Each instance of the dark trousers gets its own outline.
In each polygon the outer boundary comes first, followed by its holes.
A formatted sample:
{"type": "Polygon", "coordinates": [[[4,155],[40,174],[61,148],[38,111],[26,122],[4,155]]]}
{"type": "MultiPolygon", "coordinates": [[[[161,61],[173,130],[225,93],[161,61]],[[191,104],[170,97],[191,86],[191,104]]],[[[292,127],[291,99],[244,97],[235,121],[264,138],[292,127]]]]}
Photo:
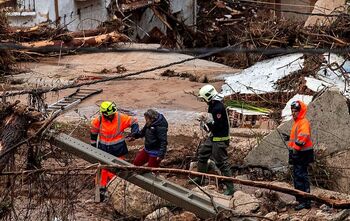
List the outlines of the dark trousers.
{"type": "Polygon", "coordinates": [[[207,138],[200,146],[198,150],[198,160],[199,162],[207,164],[207,162],[209,158],[213,160],[224,176],[231,176],[232,174],[228,160],[227,148],[229,143],[228,141],[218,142],[216,142],[212,141],[212,138],[207,138]]]}
{"type": "Polygon", "coordinates": [[[139,151],[136,156],[133,163],[136,166],[142,166],[146,163],[148,163],[147,167],[159,167],[161,160],[158,160],[157,157],[150,156],[150,155],[143,149],[139,151]]]}
{"type": "MultiPolygon", "coordinates": [[[[293,167],[293,175],[294,185],[295,189],[305,192],[310,193],[310,185],[308,171],[308,164],[294,164],[293,167]]],[[[296,197],[296,200],[300,203],[304,203],[309,204],[312,202],[309,200],[298,197],[296,197]]]]}

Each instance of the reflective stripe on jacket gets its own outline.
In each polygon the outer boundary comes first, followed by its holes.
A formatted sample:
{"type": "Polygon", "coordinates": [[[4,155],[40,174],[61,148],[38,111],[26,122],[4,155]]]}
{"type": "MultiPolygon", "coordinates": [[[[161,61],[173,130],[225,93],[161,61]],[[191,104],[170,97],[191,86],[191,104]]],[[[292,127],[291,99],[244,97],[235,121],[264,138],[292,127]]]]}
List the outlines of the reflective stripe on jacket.
{"type": "Polygon", "coordinates": [[[298,116],[296,120],[294,121],[290,135],[290,139],[288,144],[289,148],[294,149],[298,151],[305,151],[313,148],[313,144],[311,138],[311,133],[310,124],[308,120],[306,118],[307,107],[303,102],[299,101],[301,106],[301,108],[298,116]]]}
{"type": "MultiPolygon", "coordinates": [[[[124,130],[132,125],[137,123],[137,119],[133,117],[120,113],[116,112],[115,115],[114,119],[112,121],[106,120],[104,116],[99,116],[93,119],[91,125],[91,133],[92,137],[95,135],[97,139],[97,134],[99,137],[99,143],[101,144],[110,146],[111,145],[115,145],[119,143],[124,141],[125,139],[123,134],[124,130]]],[[[96,140],[92,138],[91,142],[92,145],[96,144],[96,140]]]]}

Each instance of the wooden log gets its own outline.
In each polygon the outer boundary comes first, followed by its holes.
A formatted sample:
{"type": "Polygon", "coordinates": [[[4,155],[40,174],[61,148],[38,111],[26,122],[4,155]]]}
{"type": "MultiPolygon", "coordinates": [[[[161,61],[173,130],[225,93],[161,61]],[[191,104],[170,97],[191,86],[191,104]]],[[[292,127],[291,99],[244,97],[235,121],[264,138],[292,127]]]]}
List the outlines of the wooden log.
{"type": "Polygon", "coordinates": [[[327,197],[323,195],[321,196],[316,195],[291,188],[278,186],[270,182],[264,181],[257,181],[237,179],[237,178],[204,173],[180,169],[166,168],[154,168],[139,166],[110,165],[91,164],[90,166],[80,167],[71,167],[49,168],[43,168],[35,170],[14,171],[10,172],[0,172],[0,176],[17,175],[33,174],[37,173],[52,172],[64,171],[66,172],[70,171],[89,170],[101,169],[103,168],[118,172],[121,171],[134,171],[132,172],[143,174],[147,172],[173,174],[199,176],[204,176],[216,179],[228,181],[232,181],[233,183],[245,185],[254,187],[267,189],[283,193],[300,197],[308,199],[328,205],[334,208],[345,209],[350,209],[350,201],[343,199],[337,199],[333,196],[327,197]]]}
{"type": "Polygon", "coordinates": [[[108,33],[107,32],[107,28],[98,28],[100,29],[87,30],[72,32],[66,33],[69,35],[74,38],[85,37],[90,37],[99,35],[104,34],[108,33]]]}
{"type": "Polygon", "coordinates": [[[75,38],[81,38],[92,37],[105,34],[108,32],[107,28],[98,28],[100,29],[86,30],[73,32],[69,32],[63,33],[53,37],[52,40],[61,40],[65,42],[67,42],[72,40],[75,38]]]}
{"type": "Polygon", "coordinates": [[[309,193],[304,192],[293,188],[283,187],[275,185],[269,182],[257,181],[237,179],[238,178],[215,175],[192,171],[178,169],[166,168],[154,168],[134,166],[128,166],[114,165],[112,166],[101,166],[101,168],[113,169],[117,170],[126,171],[134,171],[141,174],[146,172],[163,173],[180,174],[185,175],[204,176],[212,178],[221,180],[232,181],[233,183],[245,185],[254,187],[267,189],[283,193],[296,196],[303,198],[312,200],[321,203],[328,205],[334,208],[345,209],[350,209],[350,201],[344,199],[340,199],[330,198],[323,196],[319,196],[309,193]]]}
{"type": "Polygon", "coordinates": [[[39,47],[53,46],[70,47],[80,47],[97,46],[108,43],[111,44],[111,43],[126,42],[130,40],[126,35],[115,32],[110,33],[97,36],[81,38],[74,38],[70,40],[66,41],[60,40],[48,40],[32,42],[24,43],[20,43],[21,46],[28,47],[36,48],[39,47]]]}

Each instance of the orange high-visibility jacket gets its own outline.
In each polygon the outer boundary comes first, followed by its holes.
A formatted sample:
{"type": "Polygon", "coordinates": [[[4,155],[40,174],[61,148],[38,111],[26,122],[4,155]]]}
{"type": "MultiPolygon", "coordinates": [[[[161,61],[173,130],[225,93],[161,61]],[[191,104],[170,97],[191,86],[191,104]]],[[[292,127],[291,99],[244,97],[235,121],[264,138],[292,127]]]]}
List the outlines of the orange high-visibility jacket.
{"type": "Polygon", "coordinates": [[[311,133],[310,124],[306,117],[307,108],[306,104],[300,101],[301,108],[296,120],[294,121],[291,132],[290,133],[290,139],[288,144],[289,148],[294,149],[298,151],[303,151],[308,150],[313,148],[313,144],[311,138],[311,133]]]}
{"type": "MultiPolygon", "coordinates": [[[[104,116],[99,116],[93,119],[91,124],[91,133],[92,137],[99,135],[99,145],[106,146],[112,146],[122,142],[126,140],[125,139],[123,133],[126,128],[130,127],[135,124],[137,124],[137,119],[133,117],[117,112],[116,111],[116,115],[113,120],[114,121],[110,121],[106,120],[104,116]]],[[[91,145],[96,146],[96,141],[95,139],[91,139],[91,145]]]]}

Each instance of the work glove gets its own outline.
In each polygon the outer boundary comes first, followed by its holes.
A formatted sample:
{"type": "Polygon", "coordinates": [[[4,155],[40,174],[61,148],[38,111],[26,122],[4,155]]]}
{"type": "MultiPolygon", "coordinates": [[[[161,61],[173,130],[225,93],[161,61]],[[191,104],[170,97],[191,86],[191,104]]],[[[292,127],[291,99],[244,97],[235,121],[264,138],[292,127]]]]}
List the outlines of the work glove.
{"type": "Polygon", "coordinates": [[[285,133],[281,133],[282,136],[284,141],[289,141],[290,140],[290,136],[289,135],[285,133]]]}
{"type": "Polygon", "coordinates": [[[133,133],[129,133],[131,134],[128,134],[125,138],[129,141],[134,141],[136,139],[133,133]]]}

